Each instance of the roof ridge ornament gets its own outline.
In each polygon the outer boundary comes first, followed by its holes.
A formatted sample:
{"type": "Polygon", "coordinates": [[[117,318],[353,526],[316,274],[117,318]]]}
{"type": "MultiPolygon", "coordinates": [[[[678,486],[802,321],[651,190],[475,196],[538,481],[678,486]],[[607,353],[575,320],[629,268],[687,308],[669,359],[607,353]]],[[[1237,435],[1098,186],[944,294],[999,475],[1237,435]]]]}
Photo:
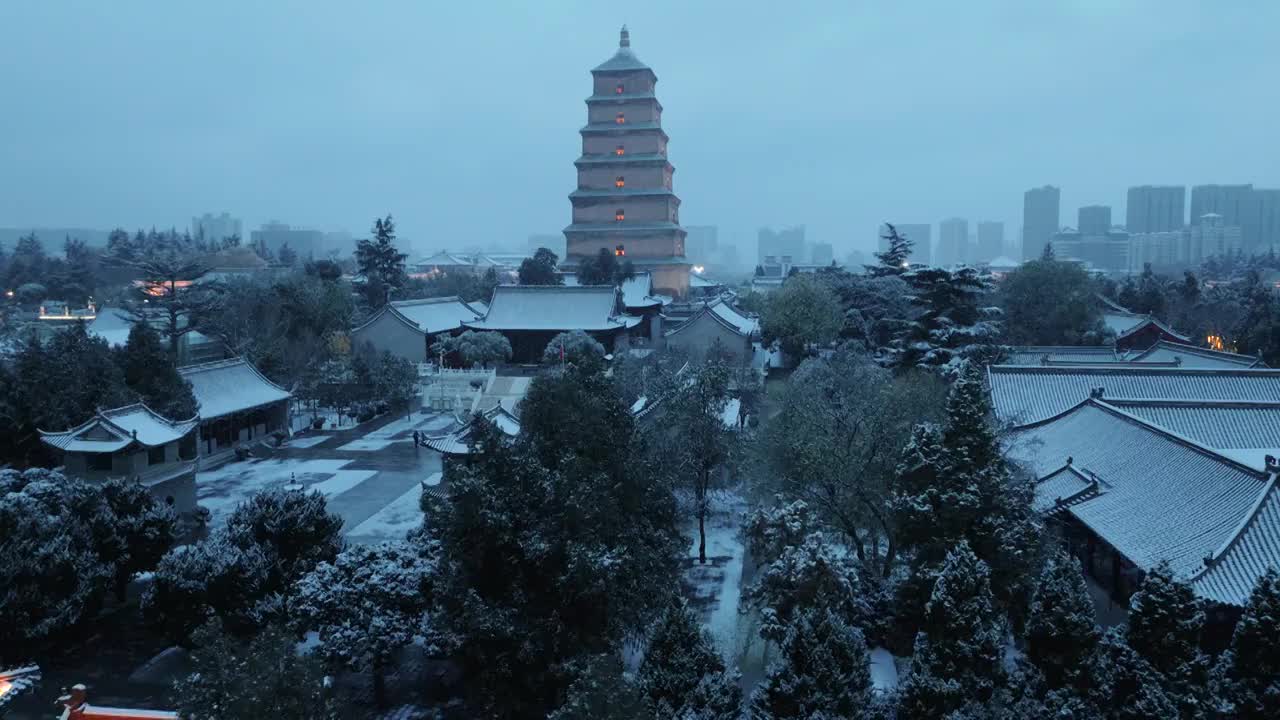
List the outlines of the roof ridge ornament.
{"type": "Polygon", "coordinates": [[[620,31],[620,37],[619,48],[629,48],[630,46],[629,32],[627,27],[624,23],[620,31]]]}

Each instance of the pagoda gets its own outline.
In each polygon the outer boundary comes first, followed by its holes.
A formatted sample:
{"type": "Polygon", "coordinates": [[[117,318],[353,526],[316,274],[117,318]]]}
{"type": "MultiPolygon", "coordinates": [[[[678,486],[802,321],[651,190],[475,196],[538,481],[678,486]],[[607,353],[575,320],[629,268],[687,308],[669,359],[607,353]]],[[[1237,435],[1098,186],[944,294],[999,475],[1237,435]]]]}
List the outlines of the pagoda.
{"type": "Polygon", "coordinates": [[[587,98],[588,122],[581,130],[583,153],[577,160],[578,188],[570,194],[573,223],[564,229],[567,245],[566,265],[572,266],[604,249],[632,262],[637,271],[650,273],[655,291],[683,298],[688,292],[690,264],[684,254],[685,231],[679,224],[679,199],[672,190],[673,167],[667,157],[668,137],[661,127],[662,106],[655,96],[656,74],[633,54],[626,26],[621,29],[619,47],[613,57],[593,69],[593,94],[587,98]]]}

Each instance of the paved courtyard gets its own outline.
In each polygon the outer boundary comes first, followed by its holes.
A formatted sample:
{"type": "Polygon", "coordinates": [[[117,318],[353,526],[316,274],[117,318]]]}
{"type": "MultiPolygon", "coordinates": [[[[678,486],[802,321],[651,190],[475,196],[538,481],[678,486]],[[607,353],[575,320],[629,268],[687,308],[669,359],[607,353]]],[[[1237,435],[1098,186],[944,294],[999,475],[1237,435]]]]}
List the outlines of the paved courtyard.
{"type": "Polygon", "coordinates": [[[442,463],[440,454],[426,447],[413,447],[412,431],[438,433],[454,424],[453,415],[415,411],[411,418],[385,416],[353,428],[305,433],[292,438],[284,448],[272,449],[260,444],[252,446],[253,458],[196,474],[198,504],[211,510],[210,528],[219,527],[238,504],[259,490],[296,483],[325,494],[330,510],[342,516],[348,542],[369,543],[402,539],[405,532],[421,524],[422,515],[418,505],[423,481],[439,484],[442,463]]]}

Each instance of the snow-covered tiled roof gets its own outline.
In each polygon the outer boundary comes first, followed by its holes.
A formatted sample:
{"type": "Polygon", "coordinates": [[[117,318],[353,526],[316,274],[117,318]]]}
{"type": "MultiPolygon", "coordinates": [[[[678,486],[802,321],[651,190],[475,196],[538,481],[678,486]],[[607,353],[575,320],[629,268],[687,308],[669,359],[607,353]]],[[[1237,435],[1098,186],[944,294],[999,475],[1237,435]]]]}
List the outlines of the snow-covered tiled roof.
{"type": "Polygon", "coordinates": [[[1096,495],[1100,484],[1096,480],[1069,464],[1065,464],[1062,468],[1041,478],[1037,482],[1035,496],[1032,503],[1033,509],[1042,513],[1058,511],[1096,495]]]}
{"type": "Polygon", "coordinates": [[[48,445],[69,452],[111,453],[125,448],[134,443],[147,447],[161,446],[180,439],[193,430],[198,424],[197,418],[180,421],[172,421],[156,413],[141,403],[110,410],[101,410],[81,425],[63,432],[41,432],[41,440],[48,445]]]}
{"type": "Polygon", "coordinates": [[[721,301],[715,301],[709,305],[709,310],[721,319],[735,327],[741,334],[748,335],[758,334],[760,330],[760,323],[758,318],[745,316],[728,303],[721,301]]]}
{"type": "Polygon", "coordinates": [[[1178,362],[1182,367],[1203,368],[1236,368],[1267,367],[1258,357],[1208,349],[1182,343],[1177,343],[1166,340],[1161,340],[1145,351],[1129,355],[1128,360],[1135,362],[1178,362]]]}
{"type": "Polygon", "coordinates": [[[1134,313],[1117,311],[1107,311],[1103,313],[1104,324],[1117,336],[1121,336],[1144,322],[1148,316],[1134,313]]]}
{"type": "Polygon", "coordinates": [[[1102,402],[1151,423],[1219,450],[1236,449],[1270,449],[1273,454],[1280,456],[1280,402],[1241,402],[1194,400],[1112,399],[1103,397],[1102,402]]]}
{"type": "Polygon", "coordinates": [[[1146,316],[1143,320],[1123,331],[1117,332],[1116,336],[1118,341],[1128,336],[1139,332],[1149,326],[1154,326],[1185,343],[1189,343],[1191,339],[1187,336],[1179,333],[1171,327],[1154,317],[1146,316]]]}
{"type": "Polygon", "coordinates": [[[615,314],[616,290],[611,286],[529,286],[501,285],[495,289],[488,312],[477,320],[464,322],[465,327],[480,330],[566,331],[571,330],[602,331],[635,326],[642,319],[615,314]]]}
{"type": "Polygon", "coordinates": [[[1122,361],[1122,357],[1117,355],[1112,345],[1104,346],[1011,346],[1006,363],[1014,365],[1036,365],[1045,364],[1046,359],[1050,362],[1072,362],[1113,363],[1122,361]]]}
{"type": "Polygon", "coordinates": [[[103,307],[98,310],[96,317],[86,327],[86,331],[89,335],[103,339],[112,347],[123,347],[126,343],[133,324],[132,320],[123,310],[112,308],[103,307]]]}
{"type": "Polygon", "coordinates": [[[432,255],[421,259],[415,262],[414,265],[419,267],[426,266],[474,266],[476,262],[475,258],[467,255],[452,253],[448,251],[440,251],[432,255]]]}
{"type": "MultiPolygon", "coordinates": [[[[465,455],[471,453],[470,435],[474,421],[474,418],[461,427],[449,432],[436,435],[429,435],[424,440],[424,444],[446,455],[465,455]]],[[[509,438],[513,438],[520,434],[520,420],[500,403],[480,414],[492,423],[509,438]]]]}
{"type": "MultiPolygon", "coordinates": [[[[636,272],[632,277],[624,281],[621,287],[624,305],[629,308],[649,307],[668,304],[672,300],[663,296],[653,294],[651,273],[646,272],[636,272]]],[[[576,274],[572,272],[567,272],[562,274],[565,287],[580,287],[576,274]]]]}
{"type": "Polygon", "coordinates": [[[1102,398],[1130,398],[1280,402],[1280,371],[1264,369],[1225,369],[1153,368],[1118,365],[1111,366],[1057,367],[998,365],[987,368],[994,413],[1001,424],[1026,424],[1049,418],[1070,408],[1088,397],[1094,389],[1103,388],[1102,398]]]}
{"type": "Polygon", "coordinates": [[[464,302],[456,296],[398,301],[392,302],[381,309],[355,330],[368,326],[383,314],[388,313],[425,334],[433,334],[451,330],[461,327],[463,321],[478,319],[484,313],[464,302]]]}
{"type": "MultiPolygon", "coordinates": [[[[1239,464],[1207,447],[1091,400],[1051,420],[1010,433],[1004,440],[1009,458],[1031,470],[1039,478],[1051,479],[1066,463],[1098,483],[1097,494],[1070,505],[1066,510],[1140,568],[1149,569],[1166,559],[1180,578],[1191,579],[1201,573],[1207,557],[1222,557],[1216,579],[1235,590],[1213,590],[1222,598],[1253,584],[1247,572],[1267,562],[1280,563],[1280,525],[1271,516],[1261,517],[1259,507],[1271,508],[1272,474],[1239,464]],[[1247,525],[1252,535],[1245,545],[1235,539],[1247,525]],[[1244,561],[1230,556],[1241,549],[1250,554],[1244,561]]],[[[1038,492],[1060,496],[1062,489],[1048,482],[1038,492]]],[[[1046,507],[1048,497],[1037,497],[1037,506],[1046,507]]],[[[1199,583],[1202,594],[1210,591],[1199,583]]]]}
{"type": "Polygon", "coordinates": [[[193,394],[199,405],[200,419],[205,421],[234,413],[253,409],[289,399],[291,394],[259,373],[253,365],[242,358],[231,359],[181,367],[178,372],[192,385],[193,394]]]}
{"type": "Polygon", "coordinates": [[[1258,579],[1270,567],[1280,567],[1280,497],[1275,486],[1275,476],[1271,475],[1267,490],[1260,496],[1256,505],[1242,521],[1239,527],[1205,563],[1203,569],[1193,579],[1193,587],[1200,596],[1217,602],[1239,606],[1244,606],[1258,579]]]}

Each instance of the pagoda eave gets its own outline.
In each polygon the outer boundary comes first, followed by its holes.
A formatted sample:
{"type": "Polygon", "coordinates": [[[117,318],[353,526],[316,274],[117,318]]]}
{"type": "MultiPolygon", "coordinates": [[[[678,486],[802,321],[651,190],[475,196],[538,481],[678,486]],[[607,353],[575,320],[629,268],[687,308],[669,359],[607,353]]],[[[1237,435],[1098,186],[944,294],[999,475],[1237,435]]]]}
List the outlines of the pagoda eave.
{"type": "Polygon", "coordinates": [[[674,168],[665,155],[656,154],[596,155],[583,155],[574,161],[575,166],[580,167],[588,166],[597,167],[636,167],[653,166],[666,167],[674,172],[674,168]]]}

